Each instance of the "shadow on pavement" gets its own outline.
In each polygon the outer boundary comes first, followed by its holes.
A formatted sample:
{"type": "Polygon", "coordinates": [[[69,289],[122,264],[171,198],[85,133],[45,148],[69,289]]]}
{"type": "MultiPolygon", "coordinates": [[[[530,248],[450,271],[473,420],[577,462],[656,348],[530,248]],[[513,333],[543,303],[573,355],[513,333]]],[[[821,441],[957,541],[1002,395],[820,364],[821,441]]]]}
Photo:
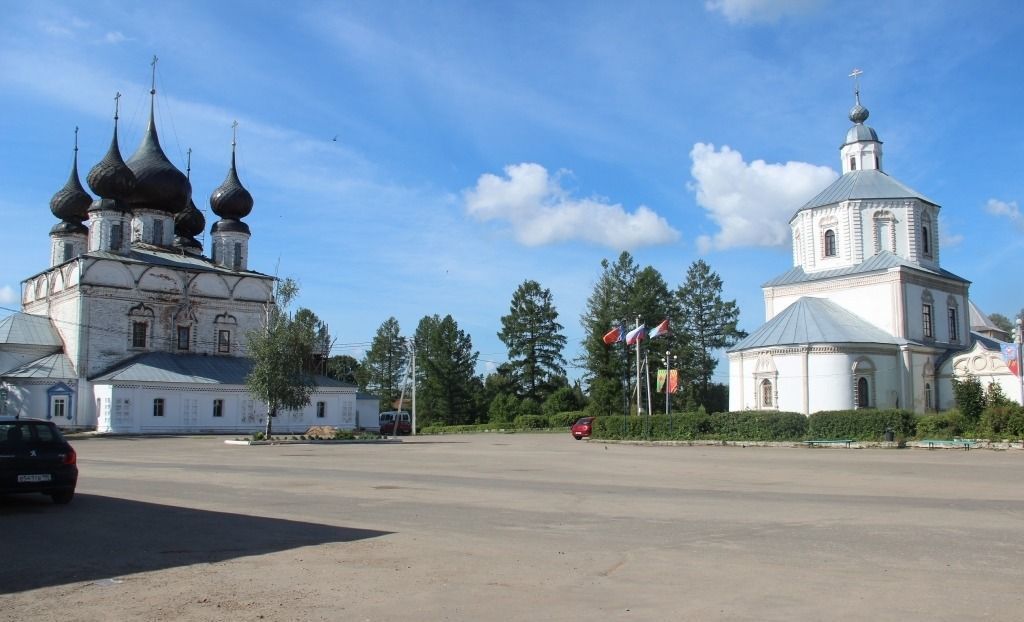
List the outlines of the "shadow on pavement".
{"type": "Polygon", "coordinates": [[[42,495],[0,497],[0,525],[4,534],[0,567],[0,593],[9,593],[76,582],[108,579],[128,574],[201,563],[209,563],[333,542],[347,542],[386,535],[390,532],[347,528],[320,524],[177,507],[78,493],[70,505],[58,506],[42,495]]]}

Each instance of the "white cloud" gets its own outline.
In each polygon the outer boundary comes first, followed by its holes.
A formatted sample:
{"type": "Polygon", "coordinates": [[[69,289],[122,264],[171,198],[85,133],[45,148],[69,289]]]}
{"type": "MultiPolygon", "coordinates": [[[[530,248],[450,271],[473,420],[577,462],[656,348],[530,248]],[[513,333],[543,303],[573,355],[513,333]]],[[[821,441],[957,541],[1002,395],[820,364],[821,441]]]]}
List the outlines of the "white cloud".
{"type": "Polygon", "coordinates": [[[795,14],[807,12],[818,4],[820,0],[706,0],[705,7],[708,11],[719,12],[732,24],[748,22],[775,22],[781,17],[788,14],[795,14]]]}
{"type": "Polygon", "coordinates": [[[6,285],[0,287],[0,305],[10,305],[18,302],[19,292],[10,286],[6,285]]]}
{"type": "Polygon", "coordinates": [[[122,32],[118,31],[111,31],[106,33],[104,37],[104,42],[112,44],[117,44],[122,42],[126,40],[125,36],[122,32]]]}
{"type": "Polygon", "coordinates": [[[989,199],[986,205],[986,211],[991,214],[1009,219],[1009,221],[1019,228],[1024,228],[1024,215],[1021,214],[1019,207],[1016,201],[1007,202],[996,199],[989,199]]]}
{"type": "Polygon", "coordinates": [[[506,221],[511,227],[517,240],[527,246],[537,246],[572,240],[583,240],[616,249],[627,249],[673,242],[679,238],[679,233],[670,226],[664,218],[642,204],[631,214],[619,204],[612,204],[601,198],[573,198],[560,184],[561,173],[551,176],[543,166],[535,163],[521,163],[504,167],[506,178],[488,173],[480,176],[475,188],[464,190],[466,211],[480,221],[506,221]]]}
{"type": "Polygon", "coordinates": [[[690,171],[695,181],[688,185],[696,194],[697,202],[721,229],[713,236],[699,236],[698,245],[701,252],[747,246],[781,246],[789,243],[790,235],[788,221],[798,208],[838,177],[837,173],[828,167],[801,162],[788,162],[784,164],[769,164],[760,159],[747,164],[740,153],[724,146],[718,152],[712,144],[696,143],[690,154],[693,163],[690,171]]]}

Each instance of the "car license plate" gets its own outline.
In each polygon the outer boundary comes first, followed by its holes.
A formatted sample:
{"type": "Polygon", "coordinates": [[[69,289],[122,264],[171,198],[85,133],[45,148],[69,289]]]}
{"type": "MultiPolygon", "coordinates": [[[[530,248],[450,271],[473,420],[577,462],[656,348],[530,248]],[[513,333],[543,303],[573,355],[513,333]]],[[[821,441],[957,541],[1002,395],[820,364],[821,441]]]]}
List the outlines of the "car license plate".
{"type": "Polygon", "coordinates": [[[23,474],[17,476],[17,481],[20,483],[45,482],[51,481],[53,475],[49,474],[23,474]]]}

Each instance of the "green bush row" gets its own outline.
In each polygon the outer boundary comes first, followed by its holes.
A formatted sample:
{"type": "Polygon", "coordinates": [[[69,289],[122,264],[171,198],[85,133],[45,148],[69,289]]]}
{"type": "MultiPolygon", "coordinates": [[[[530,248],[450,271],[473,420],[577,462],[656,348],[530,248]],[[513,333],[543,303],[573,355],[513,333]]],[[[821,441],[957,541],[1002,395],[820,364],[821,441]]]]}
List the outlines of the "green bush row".
{"type": "Polygon", "coordinates": [[[918,416],[911,411],[895,410],[860,409],[858,410],[828,411],[817,412],[808,417],[807,428],[808,437],[814,439],[848,439],[864,441],[883,441],[887,429],[892,430],[895,439],[913,438],[916,433],[918,416]]]}
{"type": "Polygon", "coordinates": [[[710,414],[698,411],[665,415],[661,414],[645,417],[606,416],[595,419],[592,438],[623,439],[634,439],[693,440],[701,439],[726,440],[773,441],[801,440],[806,432],[806,417],[798,413],[770,411],[741,411],[710,414]]]}

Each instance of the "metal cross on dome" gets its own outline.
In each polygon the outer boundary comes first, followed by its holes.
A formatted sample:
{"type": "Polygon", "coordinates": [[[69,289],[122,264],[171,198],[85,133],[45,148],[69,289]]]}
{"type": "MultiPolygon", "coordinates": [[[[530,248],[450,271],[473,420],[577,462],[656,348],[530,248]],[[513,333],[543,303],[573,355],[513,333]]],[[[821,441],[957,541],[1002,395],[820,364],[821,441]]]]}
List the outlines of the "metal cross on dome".
{"type": "Polygon", "coordinates": [[[859,104],[859,77],[863,74],[862,70],[858,68],[854,68],[851,72],[848,77],[853,78],[855,83],[855,94],[859,104]]]}

